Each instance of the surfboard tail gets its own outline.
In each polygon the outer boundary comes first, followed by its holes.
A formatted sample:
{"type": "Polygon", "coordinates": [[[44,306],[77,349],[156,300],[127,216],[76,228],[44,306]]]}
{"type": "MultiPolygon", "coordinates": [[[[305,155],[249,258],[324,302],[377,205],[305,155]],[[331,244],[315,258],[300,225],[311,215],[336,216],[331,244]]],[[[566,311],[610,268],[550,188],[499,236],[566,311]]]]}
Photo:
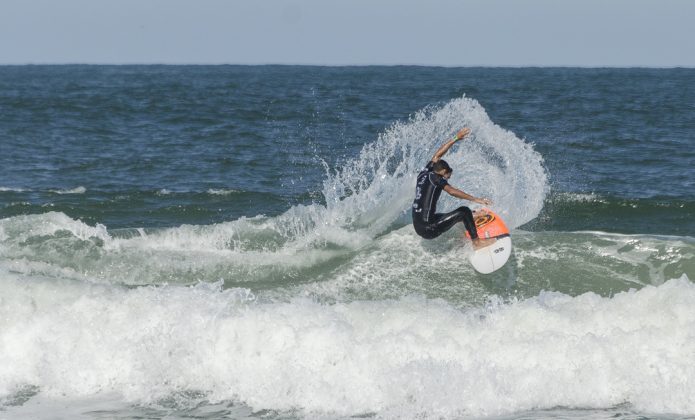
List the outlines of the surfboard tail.
{"type": "Polygon", "coordinates": [[[480,273],[484,274],[488,274],[493,272],[504,266],[511,254],[512,245],[510,236],[509,235],[497,240],[494,244],[477,250],[470,255],[469,260],[474,269],[480,273]]]}

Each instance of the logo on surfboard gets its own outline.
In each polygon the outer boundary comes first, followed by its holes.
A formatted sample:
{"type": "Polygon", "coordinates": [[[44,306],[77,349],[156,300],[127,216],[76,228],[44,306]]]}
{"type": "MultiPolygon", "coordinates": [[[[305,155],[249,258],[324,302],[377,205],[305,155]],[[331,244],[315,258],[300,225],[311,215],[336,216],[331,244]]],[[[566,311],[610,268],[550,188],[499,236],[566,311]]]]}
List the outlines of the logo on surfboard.
{"type": "Polygon", "coordinates": [[[487,213],[485,214],[479,215],[474,218],[475,223],[477,228],[480,228],[490,223],[495,220],[495,216],[492,214],[487,213]]]}

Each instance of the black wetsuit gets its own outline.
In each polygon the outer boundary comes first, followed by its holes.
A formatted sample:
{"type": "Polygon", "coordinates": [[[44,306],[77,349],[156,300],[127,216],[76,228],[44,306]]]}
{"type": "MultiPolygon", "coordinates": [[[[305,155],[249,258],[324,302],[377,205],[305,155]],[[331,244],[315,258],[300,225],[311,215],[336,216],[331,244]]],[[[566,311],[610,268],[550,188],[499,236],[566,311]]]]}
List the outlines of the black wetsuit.
{"type": "Polygon", "coordinates": [[[433,171],[433,163],[431,160],[417,177],[416,195],[412,207],[412,216],[414,229],[420,236],[426,239],[432,239],[438,237],[459,222],[463,222],[472,239],[478,238],[473,217],[472,212],[468,207],[462,206],[451,212],[442,214],[436,212],[436,205],[439,198],[444,187],[448,184],[446,179],[433,171]]]}

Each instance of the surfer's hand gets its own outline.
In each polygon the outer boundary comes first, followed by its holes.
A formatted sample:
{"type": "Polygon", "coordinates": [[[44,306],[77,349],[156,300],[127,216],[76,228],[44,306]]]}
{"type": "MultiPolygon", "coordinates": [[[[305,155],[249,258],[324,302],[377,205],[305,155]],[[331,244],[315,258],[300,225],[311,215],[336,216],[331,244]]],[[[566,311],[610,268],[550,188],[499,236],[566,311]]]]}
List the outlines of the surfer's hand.
{"type": "Polygon", "coordinates": [[[460,140],[467,136],[471,132],[470,128],[466,128],[468,127],[462,129],[457,132],[454,138],[456,141],[460,140]]]}
{"type": "Polygon", "coordinates": [[[486,198],[476,199],[476,203],[484,205],[492,205],[492,201],[486,198]]]}

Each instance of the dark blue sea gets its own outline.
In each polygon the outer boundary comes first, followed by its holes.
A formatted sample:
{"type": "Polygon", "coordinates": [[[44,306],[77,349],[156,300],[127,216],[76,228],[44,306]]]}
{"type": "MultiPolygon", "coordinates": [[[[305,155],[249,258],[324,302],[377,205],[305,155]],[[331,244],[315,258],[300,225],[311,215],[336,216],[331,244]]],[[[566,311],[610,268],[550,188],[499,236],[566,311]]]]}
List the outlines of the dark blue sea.
{"type": "MultiPolygon", "coordinates": [[[[0,66],[0,418],[264,418],[678,419],[695,417],[695,69],[660,69],[237,66],[0,66]],[[416,176],[438,147],[464,126],[473,132],[445,156],[455,171],[449,183],[473,195],[492,199],[494,209],[512,229],[513,255],[504,268],[485,276],[474,271],[466,259],[471,250],[459,225],[433,242],[419,238],[409,223],[416,176]]],[[[444,196],[438,207],[443,211],[474,204],[444,196]]]]}

